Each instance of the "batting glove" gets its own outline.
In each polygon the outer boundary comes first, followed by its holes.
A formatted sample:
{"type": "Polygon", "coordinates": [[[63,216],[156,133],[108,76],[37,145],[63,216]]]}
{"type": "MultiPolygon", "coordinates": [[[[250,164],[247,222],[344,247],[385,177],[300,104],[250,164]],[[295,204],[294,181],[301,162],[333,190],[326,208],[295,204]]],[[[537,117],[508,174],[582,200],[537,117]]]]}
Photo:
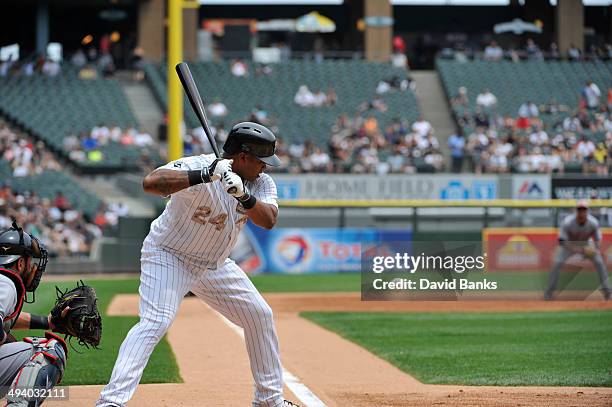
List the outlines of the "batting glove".
{"type": "Polygon", "coordinates": [[[239,175],[231,171],[226,171],[222,176],[221,180],[223,188],[227,193],[233,196],[238,199],[244,195],[245,195],[245,187],[242,180],[239,175]]]}
{"type": "Polygon", "coordinates": [[[224,173],[232,171],[232,167],[233,160],[223,159],[215,159],[211,165],[203,168],[201,174],[203,182],[207,183],[221,179],[224,173]]]}

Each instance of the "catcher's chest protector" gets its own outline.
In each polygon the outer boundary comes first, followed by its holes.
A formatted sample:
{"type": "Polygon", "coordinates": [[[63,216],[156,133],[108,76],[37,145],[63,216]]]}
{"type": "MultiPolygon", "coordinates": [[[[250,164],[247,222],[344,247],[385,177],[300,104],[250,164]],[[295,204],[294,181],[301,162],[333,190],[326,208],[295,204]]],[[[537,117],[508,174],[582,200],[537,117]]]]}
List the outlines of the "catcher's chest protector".
{"type": "Polygon", "coordinates": [[[14,312],[9,315],[5,316],[2,322],[4,329],[7,333],[17,320],[19,315],[21,312],[23,305],[26,291],[23,283],[20,277],[14,272],[0,267],[0,274],[5,276],[9,278],[15,285],[17,293],[17,303],[14,312]]]}

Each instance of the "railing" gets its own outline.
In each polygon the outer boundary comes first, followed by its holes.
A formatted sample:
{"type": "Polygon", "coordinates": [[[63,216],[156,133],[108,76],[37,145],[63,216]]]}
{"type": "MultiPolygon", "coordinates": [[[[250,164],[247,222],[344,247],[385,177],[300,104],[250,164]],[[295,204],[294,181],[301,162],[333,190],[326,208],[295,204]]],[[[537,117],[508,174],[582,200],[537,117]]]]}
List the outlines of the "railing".
{"type": "MultiPolygon", "coordinates": [[[[558,199],[552,200],[526,200],[504,199],[496,199],[494,200],[360,200],[299,200],[291,201],[282,199],[279,203],[281,207],[294,208],[340,208],[340,227],[346,227],[346,209],[355,208],[407,208],[412,209],[412,220],[414,232],[418,229],[419,209],[426,208],[483,208],[483,227],[489,226],[490,208],[529,209],[553,209],[553,226],[558,227],[559,209],[574,208],[577,200],[558,199]]],[[[589,207],[594,208],[612,208],[612,200],[597,199],[589,201],[589,207]]]]}

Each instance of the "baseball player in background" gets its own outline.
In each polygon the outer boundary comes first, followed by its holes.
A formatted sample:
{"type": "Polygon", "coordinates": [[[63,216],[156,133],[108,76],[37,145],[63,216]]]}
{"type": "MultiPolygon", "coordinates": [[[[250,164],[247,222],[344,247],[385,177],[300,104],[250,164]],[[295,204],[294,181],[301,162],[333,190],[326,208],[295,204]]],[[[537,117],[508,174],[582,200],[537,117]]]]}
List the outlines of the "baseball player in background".
{"type": "MultiPolygon", "coordinates": [[[[213,154],[188,157],[171,162],[153,171],[144,178],[143,185],[146,192],[171,198],[162,214],[151,224],[150,231],[143,244],[141,256],[140,320],[129,332],[120,348],[110,381],[101,393],[96,406],[124,406],[132,396],[141,378],[143,371],[154,348],[173,322],[183,297],[190,291],[227,318],[244,329],[245,340],[255,385],[253,406],[272,406],[295,405],[283,399],[283,382],[278,341],[271,309],[243,271],[228,257],[244,225],[249,219],[258,226],[269,229],[275,225],[278,213],[276,186],[271,177],[263,172],[267,165],[278,166],[281,162],[275,154],[276,138],[270,130],[256,123],[245,122],[234,125],[223,147],[223,159],[216,159],[213,154]]],[[[215,401],[210,401],[201,405],[213,405],[215,401]]]]}
{"type": "Polygon", "coordinates": [[[13,222],[12,228],[0,232],[0,320],[2,324],[0,331],[0,398],[7,396],[8,406],[22,407],[39,406],[49,394],[48,392],[61,380],[67,359],[67,350],[65,342],[59,337],[50,332],[45,332],[45,337],[29,337],[17,342],[10,333],[11,329],[53,329],[50,316],[40,316],[21,311],[27,292],[34,293],[45,270],[47,259],[47,252],[41,243],[34,237],[26,233],[13,222]]]}
{"type": "Polygon", "coordinates": [[[605,265],[600,251],[601,233],[597,219],[588,213],[588,202],[584,200],[580,200],[577,204],[575,213],[566,217],[561,226],[559,234],[559,241],[560,245],[555,258],[554,264],[551,270],[547,287],[545,293],[545,299],[552,299],[554,291],[556,287],[562,265],[573,255],[578,254],[589,260],[594,264],[599,276],[601,283],[601,287],[605,300],[610,298],[611,291],[608,280],[608,272],[605,265]]]}

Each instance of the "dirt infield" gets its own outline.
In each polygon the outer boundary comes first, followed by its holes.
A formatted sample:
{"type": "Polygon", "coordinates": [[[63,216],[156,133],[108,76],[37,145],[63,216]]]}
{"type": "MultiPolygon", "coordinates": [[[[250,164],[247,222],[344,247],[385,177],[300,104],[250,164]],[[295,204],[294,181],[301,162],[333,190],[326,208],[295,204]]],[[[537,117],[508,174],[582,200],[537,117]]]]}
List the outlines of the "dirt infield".
{"type": "MultiPolygon", "coordinates": [[[[298,316],[300,311],[377,311],[398,312],[402,311],[429,312],[550,311],[588,309],[612,309],[612,302],[594,301],[523,301],[496,301],[360,302],[359,293],[333,293],[329,294],[269,294],[265,296],[275,312],[284,365],[318,396],[328,406],[601,406],[612,406],[612,388],[462,386],[426,385],[362,348],[298,316]]],[[[129,406],[249,406],[252,392],[252,385],[246,352],[240,337],[222,322],[216,314],[196,298],[188,298],[183,302],[178,317],[169,332],[169,340],[177,359],[185,384],[141,385],[129,406]]],[[[70,389],[70,403],[63,402],[62,407],[93,405],[101,386],[75,386],[70,389]]],[[[110,304],[109,313],[116,315],[134,315],[138,311],[138,295],[119,295],[110,304]]]]}

